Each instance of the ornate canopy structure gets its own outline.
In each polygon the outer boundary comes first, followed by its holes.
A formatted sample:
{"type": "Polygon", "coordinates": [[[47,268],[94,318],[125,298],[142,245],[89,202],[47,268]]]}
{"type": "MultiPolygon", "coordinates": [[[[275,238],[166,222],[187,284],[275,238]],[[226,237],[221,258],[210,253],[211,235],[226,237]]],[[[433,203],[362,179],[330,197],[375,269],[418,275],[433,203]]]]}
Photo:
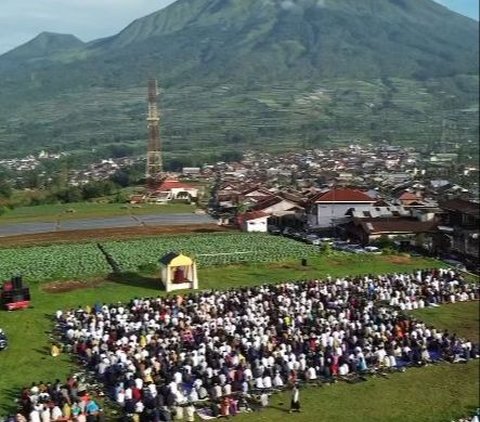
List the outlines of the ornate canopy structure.
{"type": "Polygon", "coordinates": [[[191,258],[179,253],[169,253],[160,259],[161,269],[161,280],[167,292],[186,289],[198,289],[198,283],[196,262],[191,258]]]}

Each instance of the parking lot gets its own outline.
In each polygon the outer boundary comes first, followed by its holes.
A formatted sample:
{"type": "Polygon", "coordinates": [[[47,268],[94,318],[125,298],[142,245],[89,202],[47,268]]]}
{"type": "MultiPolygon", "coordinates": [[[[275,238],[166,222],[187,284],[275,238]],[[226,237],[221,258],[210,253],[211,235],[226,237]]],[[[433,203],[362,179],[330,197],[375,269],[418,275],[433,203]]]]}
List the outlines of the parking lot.
{"type": "Polygon", "coordinates": [[[382,250],[375,246],[367,246],[363,247],[362,245],[350,242],[339,238],[323,237],[320,234],[310,233],[297,229],[288,227],[283,229],[278,228],[273,226],[274,227],[269,227],[269,232],[274,235],[280,235],[317,246],[322,247],[328,246],[335,250],[358,254],[381,254],[382,250]]]}

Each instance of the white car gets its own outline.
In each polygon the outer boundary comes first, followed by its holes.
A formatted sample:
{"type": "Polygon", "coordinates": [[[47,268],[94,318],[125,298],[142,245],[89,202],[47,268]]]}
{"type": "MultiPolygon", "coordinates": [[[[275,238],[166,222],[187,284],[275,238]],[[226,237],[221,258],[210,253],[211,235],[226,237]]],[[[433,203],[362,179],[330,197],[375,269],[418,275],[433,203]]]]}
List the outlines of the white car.
{"type": "Polygon", "coordinates": [[[382,254],[382,252],[380,248],[373,246],[367,246],[363,248],[367,253],[376,254],[382,254]]]}
{"type": "Polygon", "coordinates": [[[309,234],[304,237],[305,241],[310,244],[316,245],[320,244],[320,240],[317,235],[313,234],[309,234]]]}
{"type": "Polygon", "coordinates": [[[346,251],[357,254],[362,254],[367,252],[359,245],[355,244],[351,245],[350,245],[345,248],[346,251]]]}

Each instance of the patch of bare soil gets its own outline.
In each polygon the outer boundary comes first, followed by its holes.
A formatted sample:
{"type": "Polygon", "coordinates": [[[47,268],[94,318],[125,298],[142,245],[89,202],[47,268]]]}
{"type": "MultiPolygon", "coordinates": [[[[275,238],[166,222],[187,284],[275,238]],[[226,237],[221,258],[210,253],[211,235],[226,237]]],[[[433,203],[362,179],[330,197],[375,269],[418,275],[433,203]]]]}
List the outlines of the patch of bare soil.
{"type": "Polygon", "coordinates": [[[411,257],[409,256],[401,256],[395,255],[397,256],[387,256],[385,257],[385,261],[393,264],[407,264],[411,263],[411,257]]]}
{"type": "Polygon", "coordinates": [[[23,247],[54,244],[61,243],[70,243],[112,239],[113,240],[122,240],[161,235],[166,235],[194,233],[205,233],[220,232],[230,230],[214,224],[192,224],[194,225],[174,226],[154,226],[134,227],[112,228],[97,230],[81,230],[63,231],[25,235],[8,236],[0,238],[1,247],[23,247]]]}
{"type": "Polygon", "coordinates": [[[62,281],[57,281],[49,283],[42,285],[42,290],[48,293],[64,293],[82,289],[99,287],[104,281],[102,278],[85,281],[72,280],[62,281]]]}
{"type": "Polygon", "coordinates": [[[291,262],[274,262],[269,264],[266,266],[270,269],[299,269],[299,264],[291,262]]]}

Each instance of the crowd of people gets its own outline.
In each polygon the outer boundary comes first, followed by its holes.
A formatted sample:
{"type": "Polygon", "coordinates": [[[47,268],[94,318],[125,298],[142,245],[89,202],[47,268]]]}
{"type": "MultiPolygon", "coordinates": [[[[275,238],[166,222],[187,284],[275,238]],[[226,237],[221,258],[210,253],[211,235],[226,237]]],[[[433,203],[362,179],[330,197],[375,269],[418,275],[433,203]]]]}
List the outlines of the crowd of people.
{"type": "Polygon", "coordinates": [[[89,392],[86,384],[76,376],[72,376],[63,382],[57,379],[54,383],[40,381],[22,389],[20,400],[20,412],[15,416],[11,417],[12,422],[54,422],[52,421],[63,422],[71,421],[78,422],[104,422],[106,419],[104,414],[98,403],[95,399],[89,392]]]}
{"type": "MultiPolygon", "coordinates": [[[[438,330],[414,319],[402,311],[480,298],[478,286],[465,280],[453,270],[433,269],[413,273],[318,280],[251,287],[225,291],[213,291],[166,297],[134,299],[129,304],[101,305],[56,312],[58,331],[65,348],[81,358],[85,366],[106,387],[106,392],[122,410],[125,420],[146,421],[194,420],[194,412],[206,417],[227,416],[268,405],[269,392],[292,386],[291,411],[300,411],[298,383],[316,383],[359,376],[369,372],[429,364],[436,361],[463,362],[480,356],[479,346],[450,332],[438,330]]],[[[20,400],[21,410],[11,421],[47,422],[53,421],[101,422],[105,417],[97,401],[91,396],[82,380],[71,376],[66,382],[36,383],[23,389],[20,400]]]]}
{"type": "Polygon", "coordinates": [[[137,298],[126,304],[102,305],[57,312],[56,321],[63,341],[106,386],[108,395],[129,415],[143,421],[160,421],[174,418],[193,420],[194,405],[208,401],[209,414],[228,416],[246,409],[244,398],[305,382],[318,382],[361,374],[380,369],[400,368],[411,365],[425,365],[438,360],[460,362],[479,357],[479,346],[448,331],[443,332],[411,318],[402,311],[462,301],[475,300],[479,297],[478,286],[468,282],[453,270],[434,269],[405,274],[336,278],[242,288],[233,290],[202,292],[155,298],[137,298]]]}

